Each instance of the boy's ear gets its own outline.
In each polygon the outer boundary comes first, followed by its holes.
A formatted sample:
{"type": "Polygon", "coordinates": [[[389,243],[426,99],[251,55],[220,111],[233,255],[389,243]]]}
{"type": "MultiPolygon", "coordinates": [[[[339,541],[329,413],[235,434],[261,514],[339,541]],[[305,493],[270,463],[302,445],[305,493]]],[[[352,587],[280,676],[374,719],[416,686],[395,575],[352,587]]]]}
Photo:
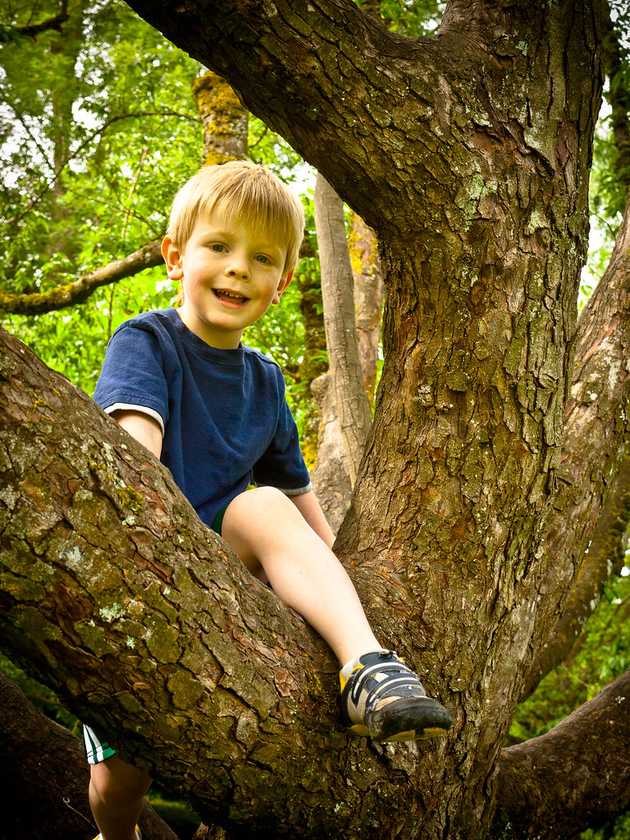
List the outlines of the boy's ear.
{"type": "Polygon", "coordinates": [[[173,280],[179,280],[183,277],[182,260],[182,255],[179,248],[169,236],[165,236],[161,245],[161,253],[166,264],[168,277],[173,280]]]}
{"type": "Polygon", "coordinates": [[[282,295],[290,283],[293,277],[293,270],[290,270],[281,280],[276,291],[272,300],[272,303],[277,304],[280,302],[281,295],[282,295]]]}

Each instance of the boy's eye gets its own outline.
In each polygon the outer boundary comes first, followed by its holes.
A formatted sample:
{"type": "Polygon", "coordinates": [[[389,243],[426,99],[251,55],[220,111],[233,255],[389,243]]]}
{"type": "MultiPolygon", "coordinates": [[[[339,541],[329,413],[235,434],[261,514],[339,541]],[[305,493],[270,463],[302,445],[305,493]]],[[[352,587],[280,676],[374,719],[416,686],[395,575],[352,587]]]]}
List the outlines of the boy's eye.
{"type": "Polygon", "coordinates": [[[272,262],[271,258],[267,255],[263,254],[258,254],[256,258],[257,260],[258,261],[264,264],[271,264],[272,262]]]}
{"type": "Polygon", "coordinates": [[[211,250],[218,253],[224,253],[227,249],[225,245],[225,244],[218,242],[213,242],[210,246],[211,250]]]}

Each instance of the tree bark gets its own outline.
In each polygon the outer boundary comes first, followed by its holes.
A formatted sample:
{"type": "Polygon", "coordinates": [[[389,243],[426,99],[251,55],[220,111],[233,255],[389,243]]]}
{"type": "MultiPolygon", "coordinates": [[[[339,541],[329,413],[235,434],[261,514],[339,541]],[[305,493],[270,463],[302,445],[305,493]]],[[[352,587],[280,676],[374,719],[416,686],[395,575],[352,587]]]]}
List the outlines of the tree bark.
{"type": "MultiPolygon", "coordinates": [[[[36,710],[20,689],[0,673],[0,743],[2,750],[2,761],[0,765],[0,778],[3,794],[2,840],[22,840],[26,837],[36,840],[48,840],[62,837],[66,840],[89,840],[99,831],[94,824],[87,797],[89,776],[87,762],[77,739],[63,727],[50,720],[36,710]]],[[[144,840],[177,840],[176,835],[151,808],[145,805],[140,821],[144,840]]]]}
{"type": "Polygon", "coordinates": [[[238,99],[234,91],[226,81],[212,71],[208,71],[193,81],[193,94],[203,125],[204,151],[204,165],[220,164],[231,160],[247,158],[248,141],[248,113],[238,99]]]}
{"type": "Polygon", "coordinates": [[[373,404],[376,379],[384,286],[378,255],[378,243],[375,234],[356,213],[352,213],[349,243],[350,262],[352,266],[356,325],[359,361],[362,373],[363,388],[371,405],[373,404]]]}
{"type": "Polygon", "coordinates": [[[318,430],[317,463],[311,475],[314,489],[323,511],[334,535],[337,534],[350,505],[352,493],[352,485],[347,465],[346,453],[338,415],[338,404],[330,371],[326,371],[313,381],[311,389],[318,408],[319,419],[318,430]]]}
{"type": "Polygon", "coordinates": [[[544,676],[568,654],[586,620],[597,604],[605,583],[612,573],[618,574],[623,563],[623,536],[630,517],[630,485],[628,444],[630,383],[630,202],[626,208],[610,263],[578,324],[573,382],[565,411],[563,451],[555,476],[558,487],[553,502],[553,508],[547,520],[542,550],[547,556],[556,558],[544,582],[548,608],[555,609],[548,632],[541,628],[537,631],[534,646],[537,653],[525,683],[524,696],[530,693],[544,676]],[[571,534],[567,535],[567,522],[571,524],[571,534]]]}
{"type": "MultiPolygon", "coordinates": [[[[341,346],[329,347],[329,357],[336,359],[330,369],[311,384],[318,405],[320,422],[318,436],[317,465],[312,475],[313,482],[319,501],[333,531],[336,535],[350,506],[352,486],[340,418],[349,413],[342,378],[334,380],[335,372],[341,371],[350,379],[354,402],[363,416],[366,412],[365,396],[368,400],[367,417],[363,417],[364,430],[359,441],[357,430],[349,445],[355,446],[360,461],[371,420],[369,404],[373,398],[380,331],[383,284],[378,262],[376,237],[357,214],[353,213],[350,239],[346,247],[342,204],[332,190],[331,207],[328,219],[334,218],[334,235],[330,224],[321,226],[317,236],[334,236],[335,250],[341,254],[340,265],[327,265],[332,247],[329,243],[323,250],[322,287],[326,288],[326,320],[331,337],[341,337],[341,346]],[[355,329],[346,331],[346,324],[351,320],[355,329]],[[349,343],[353,346],[349,358],[345,348],[349,343]],[[357,368],[352,368],[355,355],[357,368]]],[[[323,193],[316,190],[316,202],[320,202],[320,217],[326,213],[325,200],[328,191],[324,188],[323,193]]]]}
{"type": "Polygon", "coordinates": [[[275,836],[319,837],[348,829],[348,836],[367,836],[383,796],[403,815],[401,824],[413,832],[419,807],[408,807],[415,787],[413,768],[418,753],[370,747],[341,733],[334,699],[338,668],[322,641],[264,586],[251,577],[215,534],[203,526],[161,465],[89,400],[36,360],[23,345],[0,331],[0,607],[0,635],[4,646],[59,693],[66,706],[86,722],[120,734],[122,756],[149,767],[164,786],[194,802],[208,823],[230,824],[233,836],[248,836],[252,825],[275,836]]]}
{"type": "Polygon", "coordinates": [[[541,840],[572,840],[587,828],[600,826],[630,807],[630,672],[626,672],[591,701],[582,706],[548,733],[502,751],[498,771],[498,817],[495,824],[495,836],[504,837],[507,830],[509,838],[537,838],[541,840]]]}
{"type": "MultiPolygon", "coordinates": [[[[443,744],[383,747],[349,742],[335,727],[332,708],[334,664],[320,642],[263,587],[253,581],[193,517],[162,470],[83,400],[63,399],[64,436],[56,425],[63,388],[16,348],[5,356],[1,408],[9,488],[5,490],[1,634],[54,681],[77,710],[122,732],[130,754],[154,764],[173,787],[189,788],[205,812],[244,833],[253,823],[280,836],[389,836],[456,839],[487,834],[495,804],[494,769],[532,657],[547,636],[571,582],[562,558],[544,551],[546,531],[554,521],[566,405],[571,384],[578,278],[585,251],[588,172],[593,128],[600,101],[601,6],[596,2],[449,4],[438,38],[413,41],[393,36],[348,0],[207,3],[133,0],[132,7],[236,86],[247,105],[291,141],[378,233],[388,295],[384,323],[384,366],[372,432],[338,544],[378,634],[418,668],[429,691],[445,699],[455,716],[453,731],[443,744]]],[[[592,463],[592,486],[614,480],[615,459],[592,463]]],[[[589,536],[576,528],[564,536],[567,555],[589,536]]],[[[628,371],[620,369],[613,392],[618,399],[628,371]]],[[[625,434],[619,424],[604,446],[625,434]]]]}

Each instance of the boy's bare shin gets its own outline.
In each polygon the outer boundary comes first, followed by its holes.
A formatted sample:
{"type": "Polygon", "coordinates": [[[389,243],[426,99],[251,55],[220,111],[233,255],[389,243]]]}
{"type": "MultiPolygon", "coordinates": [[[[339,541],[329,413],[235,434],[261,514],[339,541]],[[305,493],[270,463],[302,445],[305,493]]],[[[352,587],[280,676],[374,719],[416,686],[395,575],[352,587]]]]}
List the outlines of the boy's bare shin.
{"type": "Polygon", "coordinates": [[[91,809],[103,840],[135,840],[135,827],[142,809],[144,797],[150,785],[151,780],[147,772],[123,761],[116,756],[105,761],[90,767],[91,775],[89,790],[89,798],[91,809]]]}
{"type": "Polygon", "coordinates": [[[273,589],[282,600],[302,615],[330,646],[342,664],[369,651],[379,650],[380,646],[373,634],[353,585],[341,564],[325,543],[308,524],[294,504],[280,491],[270,487],[263,487],[241,494],[229,504],[223,519],[222,535],[252,572],[256,572],[258,564],[263,568],[273,589]]]}

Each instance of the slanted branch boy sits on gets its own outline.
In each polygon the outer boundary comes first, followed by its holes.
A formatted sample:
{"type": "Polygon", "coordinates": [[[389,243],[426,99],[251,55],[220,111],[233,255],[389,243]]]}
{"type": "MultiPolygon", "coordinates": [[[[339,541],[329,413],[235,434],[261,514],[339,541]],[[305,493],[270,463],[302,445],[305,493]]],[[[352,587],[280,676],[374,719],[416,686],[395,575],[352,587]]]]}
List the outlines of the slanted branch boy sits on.
{"type": "MultiPolygon", "coordinates": [[[[291,280],[303,236],[304,220],[301,205],[272,173],[260,166],[242,161],[204,168],[185,184],[175,198],[162,251],[170,278],[181,282],[182,304],[177,308],[147,312],[124,323],[112,336],[94,398],[99,405],[168,467],[201,519],[227,542],[250,571],[268,581],[278,598],[301,614],[332,648],[340,663],[342,719],[353,732],[379,740],[407,740],[445,732],[451,724],[449,713],[425,692],[416,675],[374,637],[352,583],[331,549],[334,538],[310,485],[309,475],[300,451],[296,426],[286,402],[284,381],[279,367],[260,353],[241,344],[242,332],[279,301],[291,280]]],[[[104,840],[131,840],[149,781],[147,773],[124,762],[104,739],[87,726],[83,729],[91,768],[90,802],[104,840]]]]}

